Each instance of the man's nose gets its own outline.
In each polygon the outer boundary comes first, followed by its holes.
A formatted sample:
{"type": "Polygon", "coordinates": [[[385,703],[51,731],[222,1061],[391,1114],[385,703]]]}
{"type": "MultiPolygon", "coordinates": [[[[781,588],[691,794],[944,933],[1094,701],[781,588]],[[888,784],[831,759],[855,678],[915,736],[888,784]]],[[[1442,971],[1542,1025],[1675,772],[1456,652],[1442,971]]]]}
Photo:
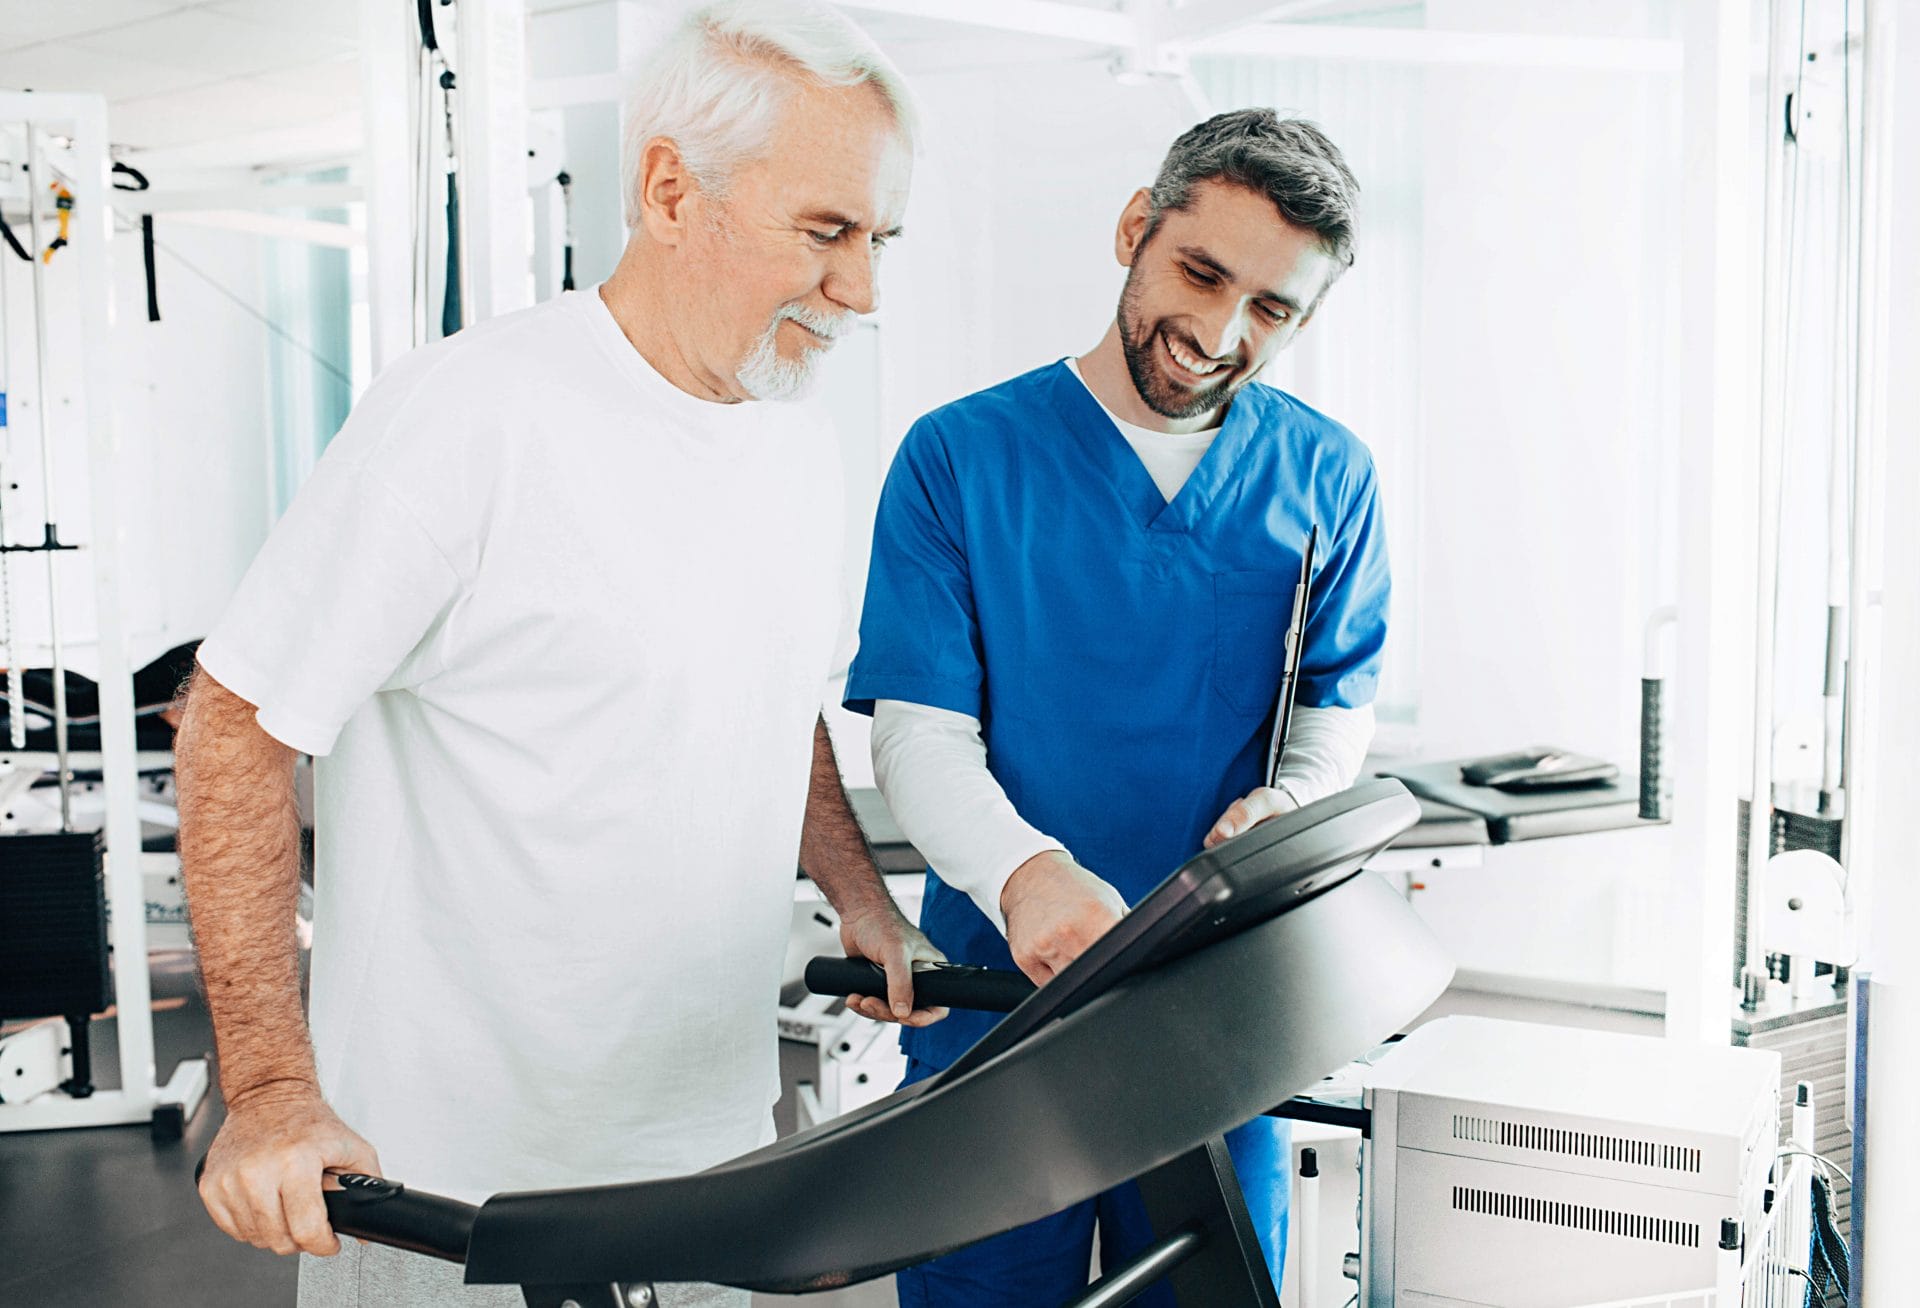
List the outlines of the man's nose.
{"type": "Polygon", "coordinates": [[[1197,325],[1197,345],[1214,359],[1230,359],[1239,349],[1246,336],[1247,319],[1245,306],[1237,302],[1229,307],[1221,307],[1200,316],[1197,325]]]}
{"type": "Polygon", "coordinates": [[[823,291],[830,300],[857,314],[872,314],[878,308],[877,251],[870,242],[849,242],[846,249],[838,253],[823,284],[823,291]]]}

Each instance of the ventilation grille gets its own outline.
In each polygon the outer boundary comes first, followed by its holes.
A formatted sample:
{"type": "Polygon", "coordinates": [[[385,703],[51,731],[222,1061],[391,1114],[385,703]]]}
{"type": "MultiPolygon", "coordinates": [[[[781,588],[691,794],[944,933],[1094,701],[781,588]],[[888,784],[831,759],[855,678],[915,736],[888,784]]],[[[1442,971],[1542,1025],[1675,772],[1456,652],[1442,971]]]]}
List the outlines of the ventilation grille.
{"type": "Polygon", "coordinates": [[[1506,1121],[1457,1114],[1452,1117],[1454,1139],[1697,1174],[1702,1168],[1702,1150],[1625,1137],[1542,1127],[1506,1121]]]}
{"type": "Polygon", "coordinates": [[[1589,1206],[1550,1201],[1456,1185],[1452,1189],[1452,1207],[1456,1210],[1694,1248],[1700,1247],[1701,1229],[1699,1224],[1589,1206]]]}

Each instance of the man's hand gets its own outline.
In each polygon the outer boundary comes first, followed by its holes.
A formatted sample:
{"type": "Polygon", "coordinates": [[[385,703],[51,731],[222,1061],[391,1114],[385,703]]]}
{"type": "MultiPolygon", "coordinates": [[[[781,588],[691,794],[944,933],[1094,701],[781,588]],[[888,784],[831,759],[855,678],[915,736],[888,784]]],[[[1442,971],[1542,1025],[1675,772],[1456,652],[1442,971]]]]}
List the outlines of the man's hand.
{"type": "Polygon", "coordinates": [[[324,1170],[381,1175],[379,1160],[371,1145],[344,1125],[311,1084],[282,1082],[260,1087],[229,1106],[228,1115],[214,1141],[199,1186],[200,1197],[218,1227],[233,1238],[282,1255],[303,1252],[327,1257],[341,1247],[329,1224],[322,1195],[324,1170]]]}
{"type": "Polygon", "coordinates": [[[841,940],[848,957],[860,957],[883,966],[888,978],[888,999],[854,995],[846,997],[846,1007],[872,1020],[897,1022],[910,1027],[925,1027],[947,1016],[947,1008],[915,1008],[913,1004],[913,964],[945,961],[945,956],[889,902],[841,920],[841,940]]]}
{"type": "Polygon", "coordinates": [[[1203,842],[1205,848],[1211,848],[1271,818],[1296,810],[1299,806],[1286,792],[1275,788],[1259,787],[1230,806],[1210,831],[1203,842]]]}
{"type": "Polygon", "coordinates": [[[1001,908],[1007,924],[1007,938],[1015,963],[1034,983],[1043,985],[1109,929],[1127,912],[1125,902],[1111,885],[1073,861],[1065,852],[1054,850],[1032,857],[1014,872],[1001,892],[1001,908]]]}

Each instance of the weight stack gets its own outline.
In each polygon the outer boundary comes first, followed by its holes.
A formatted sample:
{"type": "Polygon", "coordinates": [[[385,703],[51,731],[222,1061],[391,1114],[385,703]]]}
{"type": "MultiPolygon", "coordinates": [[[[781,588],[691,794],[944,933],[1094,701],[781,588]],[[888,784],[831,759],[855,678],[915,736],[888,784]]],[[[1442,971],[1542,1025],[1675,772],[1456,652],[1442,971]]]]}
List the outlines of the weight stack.
{"type": "Polygon", "coordinates": [[[99,833],[0,835],[0,1019],[88,1015],[103,1012],[112,1001],[102,843],[99,833]]]}
{"type": "Polygon", "coordinates": [[[1735,1016],[1732,1042],[1735,1046],[1773,1050],[1781,1056],[1781,1148],[1789,1144],[1797,1083],[1806,1082],[1812,1086],[1815,1114],[1815,1149],[1843,1172],[1834,1182],[1835,1211],[1842,1234],[1851,1233],[1853,1138],[1848,1116],[1851,1109],[1847,1099],[1848,1003],[1823,986],[1821,995],[1789,1009],[1735,1016]]]}
{"type": "MultiPolygon", "coordinates": [[[[1811,815],[1776,807],[1771,814],[1768,857],[1792,850],[1809,849],[1824,853],[1838,861],[1841,855],[1843,819],[1836,815],[1811,815]]],[[[1732,984],[1737,988],[1743,983],[1741,962],[1746,945],[1750,874],[1747,842],[1750,802],[1742,798],[1738,803],[1739,831],[1736,862],[1735,910],[1732,984]]],[[[1783,1082],[1790,1090],[1791,1082],[1783,1082]]]]}

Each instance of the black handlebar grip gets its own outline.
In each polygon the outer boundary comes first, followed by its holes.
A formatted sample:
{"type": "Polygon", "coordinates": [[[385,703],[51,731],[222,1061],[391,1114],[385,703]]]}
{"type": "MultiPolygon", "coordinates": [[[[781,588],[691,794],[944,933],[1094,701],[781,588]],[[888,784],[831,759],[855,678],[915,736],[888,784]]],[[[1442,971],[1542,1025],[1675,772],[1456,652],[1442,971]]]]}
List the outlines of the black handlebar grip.
{"type": "MultiPolygon", "coordinates": [[[[452,1262],[464,1264],[479,1207],[458,1200],[406,1189],[402,1184],[364,1174],[351,1173],[335,1176],[342,1189],[322,1191],[331,1229],[342,1238],[357,1238],[452,1262]]],[[[206,1157],[201,1158],[195,1169],[196,1186],[205,1170],[206,1157]]]]}
{"type": "MultiPolygon", "coordinates": [[[[916,1007],[943,1007],[1009,1013],[1032,995],[1036,987],[1028,978],[1017,972],[950,964],[939,964],[914,973],[914,1000],[916,1007]]],[[[826,995],[860,995],[887,998],[885,969],[867,959],[821,956],[809,961],[803,977],[810,992],[826,995]]]]}
{"type": "Polygon", "coordinates": [[[343,1188],[323,1191],[330,1223],[338,1236],[359,1238],[456,1263],[465,1263],[473,1228],[479,1211],[477,1206],[443,1196],[408,1190],[401,1184],[362,1174],[344,1174],[336,1177],[343,1188]]]}

